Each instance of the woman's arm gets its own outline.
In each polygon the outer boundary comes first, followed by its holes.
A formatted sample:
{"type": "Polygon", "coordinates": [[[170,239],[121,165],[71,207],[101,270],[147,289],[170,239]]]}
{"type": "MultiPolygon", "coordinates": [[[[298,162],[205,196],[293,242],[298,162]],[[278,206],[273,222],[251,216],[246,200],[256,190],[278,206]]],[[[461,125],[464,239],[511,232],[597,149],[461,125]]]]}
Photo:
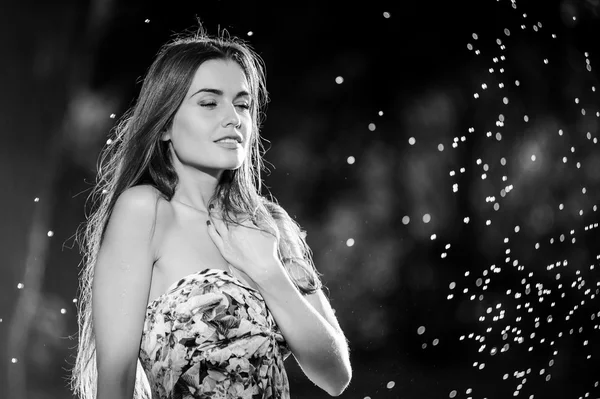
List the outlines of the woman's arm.
{"type": "Polygon", "coordinates": [[[274,267],[270,270],[280,270],[281,272],[272,274],[263,281],[255,281],[258,285],[264,299],[300,366],[309,379],[332,396],[338,396],[347,388],[352,376],[347,341],[339,325],[329,302],[321,290],[313,294],[303,297],[296,288],[282,267],[274,267]]]}
{"type": "Polygon", "coordinates": [[[155,214],[155,196],[149,187],[138,186],[129,189],[120,195],[113,209],[97,259],[95,267],[92,290],[92,310],[96,347],[96,357],[98,374],[97,383],[97,399],[131,399],[133,395],[141,336],[150,287],[152,267],[154,256],[152,248],[152,230],[155,214]]]}
{"type": "Polygon", "coordinates": [[[248,276],[256,283],[287,342],[307,377],[333,397],[342,393],[349,383],[352,375],[347,343],[330,306],[322,292],[312,295],[307,299],[303,297],[290,278],[278,258],[277,251],[277,240],[272,234],[258,229],[247,220],[243,220],[238,224],[227,225],[220,216],[220,210],[210,212],[210,221],[207,222],[209,235],[228,263],[248,276]]]}

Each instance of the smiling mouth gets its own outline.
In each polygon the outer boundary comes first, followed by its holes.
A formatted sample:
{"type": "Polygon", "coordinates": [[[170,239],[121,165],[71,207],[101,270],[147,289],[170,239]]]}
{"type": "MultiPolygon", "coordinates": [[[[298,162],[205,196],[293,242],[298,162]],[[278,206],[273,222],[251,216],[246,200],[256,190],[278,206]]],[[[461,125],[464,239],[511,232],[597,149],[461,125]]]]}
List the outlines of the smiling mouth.
{"type": "Polygon", "coordinates": [[[230,149],[241,149],[242,147],[241,142],[240,144],[237,140],[229,139],[224,139],[226,140],[221,140],[214,142],[223,148],[230,149]]]}
{"type": "Polygon", "coordinates": [[[223,138],[225,139],[221,139],[217,141],[215,142],[217,143],[228,143],[237,144],[241,144],[238,140],[231,138],[223,138]]]}

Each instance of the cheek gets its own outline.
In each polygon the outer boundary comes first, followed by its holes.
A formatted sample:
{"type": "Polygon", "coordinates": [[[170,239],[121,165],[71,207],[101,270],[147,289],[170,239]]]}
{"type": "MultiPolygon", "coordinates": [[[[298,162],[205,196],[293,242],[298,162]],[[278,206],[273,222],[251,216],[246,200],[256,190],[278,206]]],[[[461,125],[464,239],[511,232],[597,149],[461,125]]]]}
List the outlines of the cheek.
{"type": "Polygon", "coordinates": [[[244,131],[243,133],[244,137],[248,137],[249,138],[253,129],[253,119],[249,116],[248,116],[244,119],[243,128],[244,126],[244,131]]]}
{"type": "Polygon", "coordinates": [[[244,147],[246,150],[246,152],[248,152],[252,144],[254,136],[253,136],[251,127],[250,127],[243,133],[244,139],[244,147]]]}
{"type": "Polygon", "coordinates": [[[212,128],[211,121],[196,115],[185,115],[176,120],[173,127],[175,136],[180,140],[178,141],[188,142],[201,141],[207,138],[210,134],[212,128]]]}
{"type": "Polygon", "coordinates": [[[209,147],[208,140],[210,136],[209,126],[205,123],[199,123],[199,121],[188,118],[180,118],[176,121],[174,121],[172,128],[172,145],[178,157],[182,160],[190,160],[202,154],[202,156],[206,156],[205,149],[209,147]]]}

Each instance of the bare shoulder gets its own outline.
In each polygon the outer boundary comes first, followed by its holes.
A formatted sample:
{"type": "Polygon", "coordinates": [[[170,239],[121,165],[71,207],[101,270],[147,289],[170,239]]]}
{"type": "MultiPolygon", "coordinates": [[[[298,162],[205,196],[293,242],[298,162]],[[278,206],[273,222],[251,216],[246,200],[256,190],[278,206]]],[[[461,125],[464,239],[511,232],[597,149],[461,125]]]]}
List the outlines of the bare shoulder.
{"type": "Polygon", "coordinates": [[[146,213],[146,215],[155,213],[156,206],[161,196],[160,192],[155,188],[149,185],[138,185],[129,188],[122,192],[117,199],[115,205],[115,211],[117,207],[129,211],[133,211],[139,214],[146,213]]]}
{"type": "Polygon", "coordinates": [[[172,211],[170,203],[164,197],[156,188],[150,185],[138,185],[129,188],[122,192],[117,199],[114,205],[107,230],[107,235],[116,230],[122,233],[133,234],[145,236],[150,240],[151,252],[155,252],[156,247],[156,242],[160,241],[165,226],[171,218],[169,216],[172,211]]]}
{"type": "Polygon", "coordinates": [[[159,190],[150,185],[138,185],[129,188],[122,192],[116,200],[113,212],[117,212],[131,216],[132,219],[142,219],[146,222],[149,220],[158,221],[167,214],[173,211],[170,202],[166,200],[159,190]]]}

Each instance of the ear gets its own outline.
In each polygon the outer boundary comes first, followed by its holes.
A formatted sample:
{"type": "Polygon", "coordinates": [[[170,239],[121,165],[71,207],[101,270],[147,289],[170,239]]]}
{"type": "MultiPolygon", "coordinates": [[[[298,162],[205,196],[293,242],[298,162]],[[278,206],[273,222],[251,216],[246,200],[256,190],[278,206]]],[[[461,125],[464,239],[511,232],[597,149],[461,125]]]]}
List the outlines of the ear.
{"type": "Polygon", "coordinates": [[[167,142],[171,140],[171,129],[165,128],[162,132],[161,141],[163,141],[167,142]]]}

